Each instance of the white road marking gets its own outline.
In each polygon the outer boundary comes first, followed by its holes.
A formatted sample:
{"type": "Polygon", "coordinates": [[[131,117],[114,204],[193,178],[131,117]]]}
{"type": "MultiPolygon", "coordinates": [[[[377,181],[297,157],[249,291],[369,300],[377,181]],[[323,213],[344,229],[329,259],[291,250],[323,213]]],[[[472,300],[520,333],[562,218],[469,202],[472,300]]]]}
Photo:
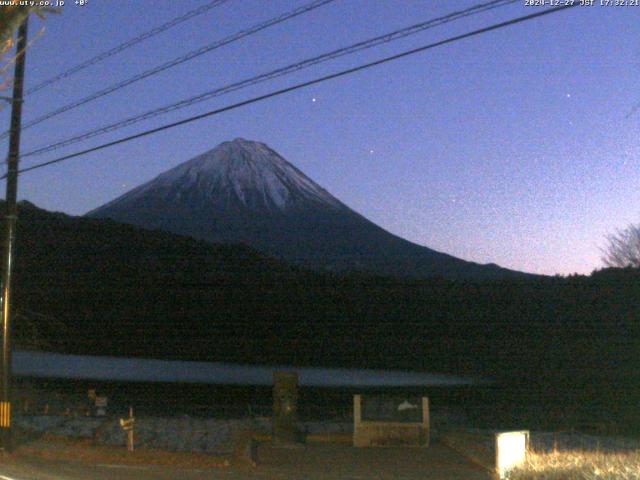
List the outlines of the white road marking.
{"type": "MultiPolygon", "coordinates": [[[[119,464],[98,464],[96,465],[97,467],[110,468],[128,469],[137,470],[147,470],[150,468],[146,466],[127,465],[119,464]]],[[[1,476],[0,479],[1,480],[1,476]]]]}

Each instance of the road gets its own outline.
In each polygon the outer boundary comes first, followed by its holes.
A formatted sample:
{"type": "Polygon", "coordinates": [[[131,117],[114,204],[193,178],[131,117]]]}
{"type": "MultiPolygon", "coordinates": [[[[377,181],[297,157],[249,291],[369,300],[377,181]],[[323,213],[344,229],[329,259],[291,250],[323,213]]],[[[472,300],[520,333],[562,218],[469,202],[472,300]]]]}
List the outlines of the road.
{"type": "Polygon", "coordinates": [[[236,479],[259,480],[267,479],[282,480],[304,479],[313,480],[353,480],[357,479],[402,480],[488,480],[492,478],[487,472],[475,466],[445,446],[436,444],[428,448],[399,448],[357,449],[343,445],[315,445],[297,449],[277,449],[263,444],[258,451],[259,464],[256,468],[238,467],[204,469],[112,464],[91,464],[69,461],[54,460],[20,455],[5,457],[0,463],[0,480],[111,480],[115,478],[122,480],[168,480],[177,478],[187,480],[229,480],[236,479]]]}

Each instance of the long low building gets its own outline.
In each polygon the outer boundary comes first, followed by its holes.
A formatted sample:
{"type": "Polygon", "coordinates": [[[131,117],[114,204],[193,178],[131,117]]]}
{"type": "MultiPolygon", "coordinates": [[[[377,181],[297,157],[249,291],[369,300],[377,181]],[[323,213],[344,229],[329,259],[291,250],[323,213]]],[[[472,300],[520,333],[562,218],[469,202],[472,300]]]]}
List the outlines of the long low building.
{"type": "Polygon", "coordinates": [[[25,351],[15,351],[13,355],[13,375],[24,377],[77,379],[87,379],[109,381],[148,382],[166,382],[237,385],[272,385],[274,371],[294,371],[298,373],[300,385],[318,387],[386,387],[453,386],[472,385],[487,382],[482,380],[437,374],[404,371],[276,366],[255,366],[213,362],[171,361],[148,359],[69,355],[45,352],[25,351]]]}

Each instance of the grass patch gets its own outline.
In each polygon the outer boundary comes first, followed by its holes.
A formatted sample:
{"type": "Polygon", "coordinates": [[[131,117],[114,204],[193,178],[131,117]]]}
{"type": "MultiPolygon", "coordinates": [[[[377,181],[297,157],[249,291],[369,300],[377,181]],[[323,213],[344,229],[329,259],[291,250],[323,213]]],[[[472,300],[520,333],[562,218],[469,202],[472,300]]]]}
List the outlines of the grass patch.
{"type": "Polygon", "coordinates": [[[591,480],[595,479],[640,480],[640,450],[636,451],[618,453],[591,451],[577,451],[577,450],[545,453],[529,452],[526,464],[511,471],[508,478],[512,480],[591,480]]]}

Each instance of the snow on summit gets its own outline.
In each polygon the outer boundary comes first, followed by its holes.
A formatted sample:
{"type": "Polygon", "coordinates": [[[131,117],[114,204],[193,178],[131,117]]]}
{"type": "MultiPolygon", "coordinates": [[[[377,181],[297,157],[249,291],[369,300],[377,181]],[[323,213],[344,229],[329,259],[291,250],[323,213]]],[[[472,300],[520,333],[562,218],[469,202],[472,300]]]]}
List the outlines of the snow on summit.
{"type": "Polygon", "coordinates": [[[198,191],[204,196],[217,201],[224,195],[232,202],[238,201],[246,207],[285,210],[289,204],[299,201],[310,201],[339,209],[343,207],[340,202],[265,144],[238,138],[232,141],[223,142],[215,148],[188,161],[160,175],[150,182],[129,192],[112,203],[133,200],[138,197],[160,190],[178,200],[189,192],[198,191]]]}

